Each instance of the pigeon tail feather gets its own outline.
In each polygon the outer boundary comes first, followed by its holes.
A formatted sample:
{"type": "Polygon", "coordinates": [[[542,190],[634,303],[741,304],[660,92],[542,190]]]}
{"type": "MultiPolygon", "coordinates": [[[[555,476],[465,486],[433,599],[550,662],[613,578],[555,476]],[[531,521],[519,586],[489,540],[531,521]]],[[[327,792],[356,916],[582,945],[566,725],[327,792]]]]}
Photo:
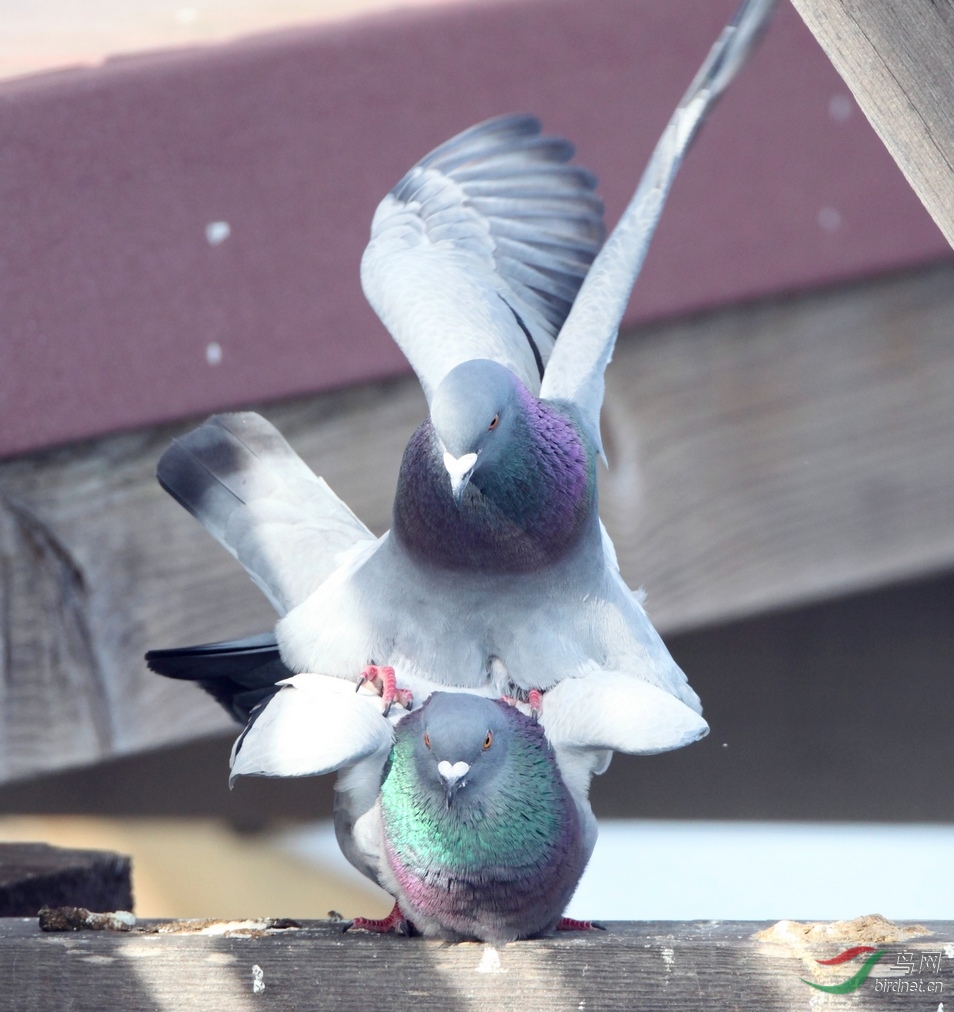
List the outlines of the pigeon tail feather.
{"type": "Polygon", "coordinates": [[[177,648],[151,650],[144,655],[148,666],[153,672],[171,678],[194,681],[219,702],[236,721],[245,724],[256,707],[270,699],[278,690],[278,683],[294,674],[282,663],[274,634],[267,633],[246,638],[177,648]]]}

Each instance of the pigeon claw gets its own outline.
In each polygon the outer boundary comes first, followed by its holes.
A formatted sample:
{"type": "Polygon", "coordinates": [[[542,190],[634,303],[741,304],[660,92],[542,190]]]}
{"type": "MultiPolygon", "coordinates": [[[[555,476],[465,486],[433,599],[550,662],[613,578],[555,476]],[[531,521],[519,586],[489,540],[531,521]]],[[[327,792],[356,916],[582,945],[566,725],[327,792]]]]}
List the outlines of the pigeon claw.
{"type": "Polygon", "coordinates": [[[594,921],[582,920],[566,917],[561,917],[556,926],[556,931],[583,931],[598,930],[605,931],[606,929],[601,923],[594,921]]]}
{"type": "Polygon", "coordinates": [[[406,710],[410,710],[413,703],[413,695],[410,690],[397,688],[394,667],[369,664],[360,673],[356,688],[356,692],[366,683],[372,684],[379,692],[385,704],[384,715],[388,716],[392,704],[396,702],[406,710]]]}
{"type": "Polygon", "coordinates": [[[542,710],[543,694],[539,689],[529,689],[527,696],[527,701],[531,709],[531,717],[535,722],[539,715],[542,710]]]}
{"type": "Polygon", "coordinates": [[[343,928],[344,932],[354,929],[367,931],[373,933],[383,934],[392,933],[407,936],[411,935],[411,925],[401,910],[397,901],[389,914],[384,919],[370,919],[358,917],[347,923],[343,928]]]}
{"type": "Polygon", "coordinates": [[[407,710],[411,710],[413,705],[413,694],[410,690],[397,688],[395,690],[395,701],[405,709],[407,710]]]}
{"type": "Polygon", "coordinates": [[[528,705],[531,711],[530,715],[533,721],[537,721],[542,710],[543,694],[539,689],[529,689],[526,694],[527,698],[523,700],[515,696],[503,695],[500,697],[502,701],[514,707],[518,707],[522,705],[528,705]]]}

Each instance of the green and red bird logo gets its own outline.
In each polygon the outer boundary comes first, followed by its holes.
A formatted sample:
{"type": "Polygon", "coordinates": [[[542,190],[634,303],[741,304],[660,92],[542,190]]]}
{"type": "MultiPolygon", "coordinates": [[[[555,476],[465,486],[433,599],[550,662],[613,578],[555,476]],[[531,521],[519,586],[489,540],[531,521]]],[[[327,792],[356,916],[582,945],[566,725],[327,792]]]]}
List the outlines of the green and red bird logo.
{"type": "Polygon", "coordinates": [[[818,990],[833,994],[847,994],[855,991],[863,984],[876,964],[887,951],[886,949],[877,950],[871,946],[855,946],[830,959],[815,961],[821,965],[832,966],[849,962],[866,953],[870,953],[858,971],[842,983],[833,985],[825,985],[814,983],[804,978],[799,978],[805,983],[818,990]]]}

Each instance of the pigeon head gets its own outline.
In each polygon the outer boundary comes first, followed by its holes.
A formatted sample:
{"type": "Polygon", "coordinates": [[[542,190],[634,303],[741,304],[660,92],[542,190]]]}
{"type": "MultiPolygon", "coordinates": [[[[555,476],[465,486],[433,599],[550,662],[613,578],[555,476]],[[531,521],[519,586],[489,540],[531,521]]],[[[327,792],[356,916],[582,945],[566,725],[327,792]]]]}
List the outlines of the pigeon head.
{"type": "Polygon", "coordinates": [[[454,499],[459,504],[469,481],[475,472],[491,467],[504,455],[521,402],[521,395],[530,396],[514,373],[501,365],[490,360],[478,359],[462,363],[449,372],[436,389],[430,408],[431,423],[442,448],[444,465],[449,475],[454,499]]]}
{"type": "Polygon", "coordinates": [[[442,791],[448,808],[452,805],[459,792],[466,791],[468,795],[483,794],[490,788],[505,766],[512,727],[505,705],[490,699],[467,693],[432,693],[405,732],[414,736],[413,756],[418,778],[433,791],[442,791]]]}

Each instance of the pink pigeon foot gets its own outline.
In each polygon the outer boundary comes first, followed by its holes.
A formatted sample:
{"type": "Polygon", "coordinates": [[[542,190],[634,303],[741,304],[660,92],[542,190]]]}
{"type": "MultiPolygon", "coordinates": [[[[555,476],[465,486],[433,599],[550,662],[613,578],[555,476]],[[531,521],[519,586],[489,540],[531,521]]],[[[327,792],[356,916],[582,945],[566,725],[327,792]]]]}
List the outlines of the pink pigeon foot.
{"type": "Polygon", "coordinates": [[[515,707],[524,702],[530,706],[532,719],[537,720],[542,709],[543,693],[537,689],[530,689],[527,693],[527,698],[525,701],[512,696],[500,696],[501,700],[515,707]]]}
{"type": "Polygon", "coordinates": [[[403,935],[411,935],[412,927],[396,901],[390,913],[384,919],[369,919],[361,917],[355,918],[344,927],[344,931],[355,929],[384,934],[393,933],[403,935]]]}
{"type": "Polygon", "coordinates": [[[413,694],[408,690],[397,688],[394,667],[369,664],[361,671],[356,691],[365,683],[370,683],[378,689],[385,704],[384,716],[388,715],[392,703],[396,702],[406,710],[410,710],[413,702],[413,694]]]}
{"type": "Polygon", "coordinates": [[[537,689],[529,689],[527,701],[531,709],[531,716],[535,721],[542,710],[543,693],[537,689]]]}
{"type": "Polygon", "coordinates": [[[597,922],[575,919],[566,917],[562,917],[558,922],[556,926],[556,930],[561,931],[577,931],[606,930],[603,926],[597,922]]]}

